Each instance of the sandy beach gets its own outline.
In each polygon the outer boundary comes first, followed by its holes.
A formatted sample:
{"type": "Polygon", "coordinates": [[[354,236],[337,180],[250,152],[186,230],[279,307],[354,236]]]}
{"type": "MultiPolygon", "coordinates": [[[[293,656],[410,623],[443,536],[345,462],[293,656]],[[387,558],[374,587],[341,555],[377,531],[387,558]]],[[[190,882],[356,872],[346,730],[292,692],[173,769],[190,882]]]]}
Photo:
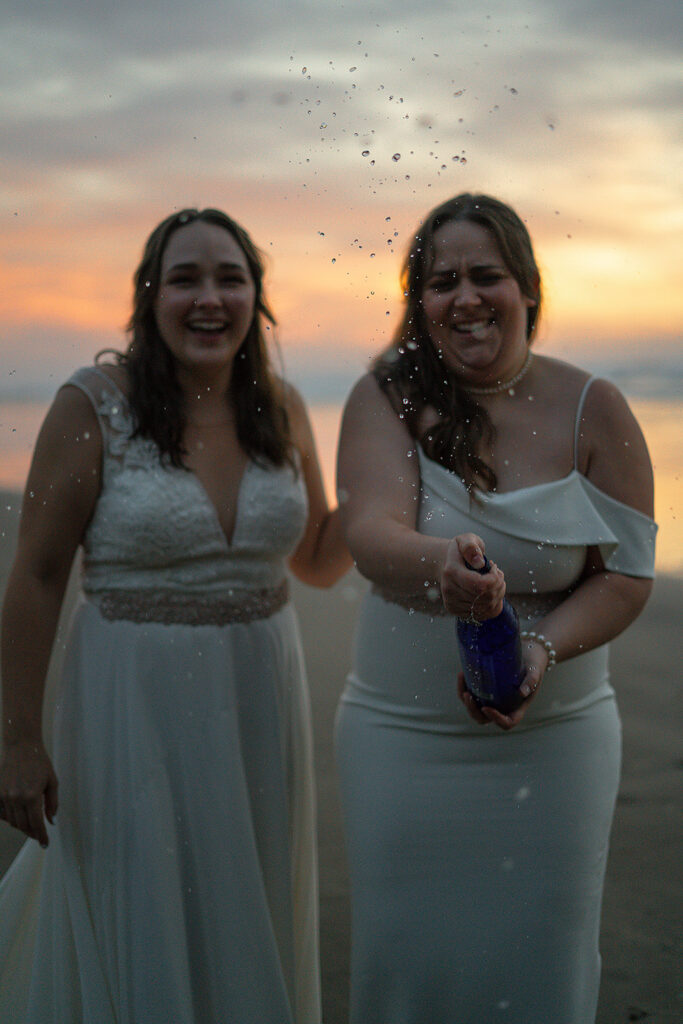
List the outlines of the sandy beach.
{"type": "MultiPolygon", "coordinates": [[[[612,675],[623,719],[624,757],[621,787],[612,839],[604,904],[602,938],[603,974],[598,1024],[625,1024],[634,1020],[655,1024],[673,1024],[683,1019],[683,984],[680,977],[682,883],[680,870],[682,825],[680,665],[680,609],[683,605],[683,579],[663,576],[657,580],[652,598],[640,619],[612,645],[612,675]]],[[[319,592],[295,584],[294,591],[306,650],[314,719],[319,813],[322,969],[325,1024],[346,1024],[349,932],[348,879],[344,857],[331,736],[335,709],[349,663],[353,626],[365,585],[358,575],[351,574],[330,591],[319,592]]],[[[17,495],[0,492],[0,594],[4,587],[15,544],[19,501],[17,495]]],[[[5,824],[0,825],[0,875],[5,871],[21,841],[5,824]]]]}

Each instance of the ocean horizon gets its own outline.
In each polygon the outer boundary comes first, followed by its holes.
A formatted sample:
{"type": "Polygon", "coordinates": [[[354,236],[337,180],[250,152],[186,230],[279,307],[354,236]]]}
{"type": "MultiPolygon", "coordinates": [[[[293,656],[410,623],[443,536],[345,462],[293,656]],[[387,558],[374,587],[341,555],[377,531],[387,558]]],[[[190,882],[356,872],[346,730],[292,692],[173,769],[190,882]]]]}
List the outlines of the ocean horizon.
{"type": "MultiPolygon", "coordinates": [[[[559,346],[540,343],[538,349],[539,355],[549,355],[572,362],[594,375],[610,379],[623,391],[627,398],[683,400],[683,347],[653,345],[645,356],[643,349],[634,354],[632,349],[619,354],[599,346],[594,350],[567,345],[559,346]]],[[[295,347],[276,351],[274,357],[275,368],[300,389],[307,402],[314,404],[343,403],[352,386],[369,365],[372,356],[358,351],[341,352],[337,350],[330,355],[295,347]]],[[[57,389],[76,367],[88,363],[86,358],[72,367],[51,365],[40,370],[9,369],[0,381],[0,404],[19,402],[45,402],[51,399],[57,389]]]]}
{"type": "MultiPolygon", "coordinates": [[[[581,364],[593,374],[611,379],[625,394],[644,432],[654,466],[656,513],[659,530],[657,549],[657,570],[683,576],[683,516],[679,515],[682,496],[681,480],[683,441],[683,360],[673,357],[650,363],[646,361],[582,360],[581,364]]],[[[13,494],[23,491],[37,434],[55,391],[68,375],[68,371],[62,379],[23,384],[9,377],[0,388],[0,489],[13,494]]],[[[308,405],[318,448],[325,485],[330,501],[334,495],[335,460],[342,409],[348,392],[363,369],[362,365],[340,369],[292,365],[288,377],[301,391],[308,405]]]]}

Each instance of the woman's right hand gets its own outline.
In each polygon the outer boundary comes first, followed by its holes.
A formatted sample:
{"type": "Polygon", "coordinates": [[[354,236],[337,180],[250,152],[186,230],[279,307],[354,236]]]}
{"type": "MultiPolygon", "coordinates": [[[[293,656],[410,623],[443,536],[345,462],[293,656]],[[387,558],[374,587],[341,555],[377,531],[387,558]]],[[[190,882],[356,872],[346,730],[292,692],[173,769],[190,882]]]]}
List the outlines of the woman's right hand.
{"type": "Polygon", "coordinates": [[[52,824],[58,808],[58,781],[50,759],[42,742],[34,743],[21,742],[6,746],[0,765],[0,817],[29,837],[37,840],[44,849],[49,844],[45,818],[52,824]]]}
{"type": "Polygon", "coordinates": [[[493,562],[485,576],[473,571],[483,567],[485,549],[483,541],[475,533],[457,535],[449,544],[440,580],[441,594],[446,612],[461,618],[482,621],[494,617],[501,612],[505,591],[505,582],[503,574],[493,562]]]}

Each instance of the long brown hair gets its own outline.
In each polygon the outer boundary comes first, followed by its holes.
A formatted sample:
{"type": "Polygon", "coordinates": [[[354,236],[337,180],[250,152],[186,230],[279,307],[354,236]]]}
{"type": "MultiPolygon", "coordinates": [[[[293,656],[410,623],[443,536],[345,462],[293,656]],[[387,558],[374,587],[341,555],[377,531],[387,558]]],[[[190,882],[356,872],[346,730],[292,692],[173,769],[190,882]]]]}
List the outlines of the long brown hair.
{"type": "Polygon", "coordinates": [[[196,221],[216,225],[229,232],[243,251],[255,288],[254,315],[245,338],[235,358],[229,397],[234,406],[238,440],[245,452],[256,461],[266,460],[276,465],[293,462],[290,427],[282,389],[272,370],[265,340],[263,322],[276,323],[265,297],[263,287],[264,268],[261,255],[245,230],[224,212],[211,208],[201,210],[190,208],[171,214],[156,227],[147,240],[140,263],[134,275],[133,310],[127,326],[130,341],[125,354],[118,354],[117,361],[127,369],[130,385],[129,399],[136,423],[134,436],[150,437],[174,466],[184,466],[182,439],[186,423],[182,392],[177,377],[174,359],[162,338],[157,325],[154,306],[160,284],[162,259],[169,241],[175,231],[196,221]]]}
{"type": "Polygon", "coordinates": [[[422,305],[422,292],[434,259],[434,237],[437,230],[451,220],[467,220],[482,226],[493,236],[505,265],[517,282],[523,295],[534,299],[535,305],[527,309],[527,342],[531,344],[537,327],[541,304],[540,277],[528,231],[522,221],[510,207],[493,197],[477,194],[463,193],[445,202],[431,211],[415,233],[403,264],[401,280],[405,299],[403,315],[390,346],[375,362],[372,373],[415,439],[419,441],[426,454],[460,476],[470,491],[476,488],[494,490],[497,483],[494,471],[478,453],[482,449],[490,448],[494,440],[494,428],[486,411],[440,358],[431,340],[422,305]],[[439,417],[438,423],[424,432],[419,425],[425,407],[434,407],[439,417]]]}

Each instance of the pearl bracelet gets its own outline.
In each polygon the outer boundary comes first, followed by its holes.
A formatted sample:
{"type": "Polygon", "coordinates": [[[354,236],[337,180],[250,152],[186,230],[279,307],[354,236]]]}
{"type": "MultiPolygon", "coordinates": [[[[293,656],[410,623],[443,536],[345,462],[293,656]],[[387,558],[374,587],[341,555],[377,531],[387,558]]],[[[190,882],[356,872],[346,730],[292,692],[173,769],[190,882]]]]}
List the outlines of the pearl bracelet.
{"type": "Polygon", "coordinates": [[[531,630],[524,630],[520,632],[520,640],[532,640],[544,647],[548,655],[548,662],[546,672],[556,665],[556,653],[551,642],[541,633],[531,630]]]}

